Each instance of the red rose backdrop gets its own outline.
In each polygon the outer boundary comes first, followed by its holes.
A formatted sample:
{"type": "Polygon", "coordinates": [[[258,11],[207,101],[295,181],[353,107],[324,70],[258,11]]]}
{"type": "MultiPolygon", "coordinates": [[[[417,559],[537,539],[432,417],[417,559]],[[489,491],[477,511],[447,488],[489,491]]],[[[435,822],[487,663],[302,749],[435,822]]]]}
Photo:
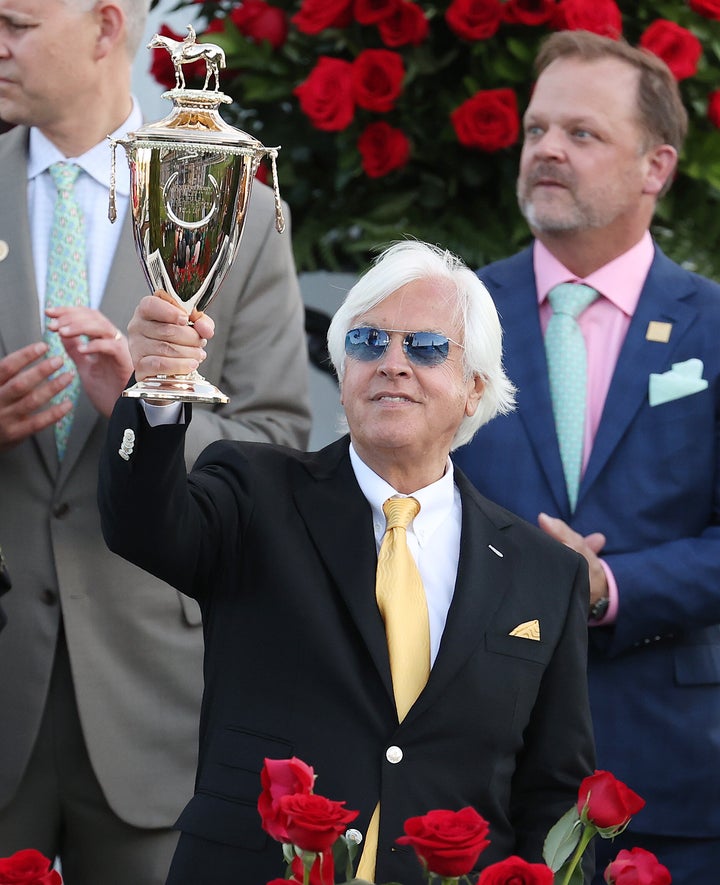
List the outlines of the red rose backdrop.
{"type": "MultiPolygon", "coordinates": [[[[554,29],[587,29],[613,37],[620,35],[665,59],[678,81],[690,116],[690,133],[675,184],[658,208],[654,231],[663,248],[675,259],[692,263],[699,271],[720,278],[720,4],[717,0],[351,0],[178,0],[201,40],[217,43],[225,50],[228,66],[222,75],[222,88],[236,101],[221,111],[228,122],[257,136],[268,146],[281,145],[278,163],[281,189],[292,210],[295,253],[299,269],[354,270],[365,266],[378,246],[406,234],[450,247],[474,267],[511,253],[529,241],[528,229],[515,204],[515,182],[521,137],[521,118],[533,82],[532,63],[539,41],[554,29]]],[[[156,51],[148,63],[157,79],[171,88],[175,79],[168,53],[156,51]]],[[[205,71],[184,69],[190,85],[199,86],[205,71]]]]}

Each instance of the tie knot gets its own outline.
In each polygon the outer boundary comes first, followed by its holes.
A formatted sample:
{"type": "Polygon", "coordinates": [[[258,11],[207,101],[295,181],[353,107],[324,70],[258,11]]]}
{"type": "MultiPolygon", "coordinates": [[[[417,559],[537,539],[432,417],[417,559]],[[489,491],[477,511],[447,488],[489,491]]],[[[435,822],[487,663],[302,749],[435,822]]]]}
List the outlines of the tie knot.
{"type": "Polygon", "coordinates": [[[420,504],[415,498],[409,497],[392,497],[383,503],[383,509],[386,519],[386,530],[398,527],[405,528],[409,525],[420,510],[420,504]]]}
{"type": "Polygon", "coordinates": [[[48,170],[59,193],[70,192],[81,170],[78,165],[64,162],[58,162],[51,165],[48,170]]]}
{"type": "Polygon", "coordinates": [[[593,301],[597,299],[599,293],[595,289],[580,283],[564,283],[553,287],[548,294],[548,298],[555,313],[567,314],[574,318],[578,317],[593,301]]]}

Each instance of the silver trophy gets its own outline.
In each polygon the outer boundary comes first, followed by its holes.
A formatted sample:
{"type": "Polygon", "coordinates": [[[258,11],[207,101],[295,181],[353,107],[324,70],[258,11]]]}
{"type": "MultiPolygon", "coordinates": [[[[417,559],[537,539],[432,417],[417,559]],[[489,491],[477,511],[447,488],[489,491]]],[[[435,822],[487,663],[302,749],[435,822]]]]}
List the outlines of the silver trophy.
{"type": "MultiPolygon", "coordinates": [[[[165,48],[170,53],[175,69],[176,87],[162,96],[173,100],[172,112],[161,121],[145,125],[122,139],[111,139],[112,167],[109,218],[115,222],[115,150],[118,143],[125,149],[130,169],[130,196],[135,244],[151,291],[163,290],[191,319],[210,305],[234,260],[241,237],[254,177],[263,155],[271,158],[277,230],[283,232],[284,222],[277,180],[276,160],[278,148],[266,148],[255,138],[227,124],[219,115],[219,105],[233,100],[219,90],[219,69],[226,66],[223,49],[211,43],[196,43],[193,26],[187,26],[188,36],[181,42],[155,34],[147,48],[165,48]],[[182,65],[200,59],[206,62],[206,75],[203,89],[186,89],[182,65]],[[207,88],[214,76],[214,89],[207,88]]],[[[147,378],[124,391],[122,396],[173,401],[225,403],[229,398],[196,372],[186,375],[160,375],[147,378]]]]}

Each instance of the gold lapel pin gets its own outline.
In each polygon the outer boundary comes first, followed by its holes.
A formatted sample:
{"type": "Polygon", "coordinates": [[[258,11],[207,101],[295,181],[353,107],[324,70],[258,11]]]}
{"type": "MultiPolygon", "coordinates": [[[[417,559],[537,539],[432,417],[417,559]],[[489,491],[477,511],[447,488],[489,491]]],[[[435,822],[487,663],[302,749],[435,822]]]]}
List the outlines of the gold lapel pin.
{"type": "Polygon", "coordinates": [[[646,340],[661,343],[666,343],[669,341],[672,329],[672,323],[656,321],[649,321],[646,333],[646,340]]]}

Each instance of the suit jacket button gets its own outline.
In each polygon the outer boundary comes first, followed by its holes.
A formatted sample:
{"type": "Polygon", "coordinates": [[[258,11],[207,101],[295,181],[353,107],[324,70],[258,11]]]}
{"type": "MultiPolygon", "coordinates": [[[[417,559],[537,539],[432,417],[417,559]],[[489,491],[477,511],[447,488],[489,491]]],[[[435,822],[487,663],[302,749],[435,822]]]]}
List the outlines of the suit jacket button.
{"type": "Polygon", "coordinates": [[[57,594],[53,590],[49,589],[43,589],[40,594],[40,598],[43,603],[49,606],[55,605],[58,600],[57,594]]]}
{"type": "Polygon", "coordinates": [[[386,753],[386,760],[392,764],[396,764],[400,762],[403,758],[403,752],[400,747],[394,745],[387,748],[386,753]]]}
{"type": "Polygon", "coordinates": [[[68,502],[64,502],[55,506],[52,511],[55,518],[61,519],[66,516],[70,508],[68,502]]]}

